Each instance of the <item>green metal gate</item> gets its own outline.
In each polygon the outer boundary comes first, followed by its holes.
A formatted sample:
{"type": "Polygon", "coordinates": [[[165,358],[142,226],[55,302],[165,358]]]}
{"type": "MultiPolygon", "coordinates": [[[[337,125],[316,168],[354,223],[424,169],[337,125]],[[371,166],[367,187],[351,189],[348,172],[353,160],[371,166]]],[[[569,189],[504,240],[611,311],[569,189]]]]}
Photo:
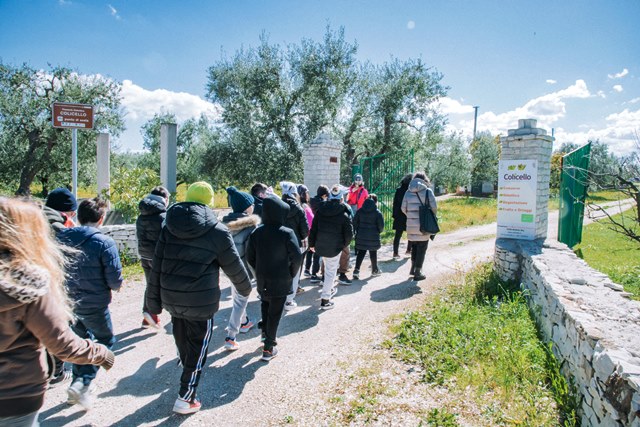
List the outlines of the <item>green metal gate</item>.
{"type": "Polygon", "coordinates": [[[395,152],[378,155],[371,157],[362,158],[359,165],[352,168],[353,174],[362,173],[365,185],[369,193],[375,193],[378,197],[378,207],[384,216],[385,224],[385,230],[391,230],[392,224],[393,200],[396,189],[405,175],[414,171],[414,153],[412,149],[410,152],[395,152]]]}
{"type": "Polygon", "coordinates": [[[563,156],[562,160],[562,164],[559,199],[560,203],[558,227],[558,240],[572,247],[581,242],[585,202],[587,193],[588,183],[588,171],[590,159],[591,142],[563,156]]]}

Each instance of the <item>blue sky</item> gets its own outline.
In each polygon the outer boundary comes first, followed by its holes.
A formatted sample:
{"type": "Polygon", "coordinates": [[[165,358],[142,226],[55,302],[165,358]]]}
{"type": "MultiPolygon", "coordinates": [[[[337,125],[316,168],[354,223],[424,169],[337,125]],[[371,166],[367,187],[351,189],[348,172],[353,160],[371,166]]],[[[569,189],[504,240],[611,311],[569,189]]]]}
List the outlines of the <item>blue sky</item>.
{"type": "Polygon", "coordinates": [[[419,58],[445,75],[443,81],[450,89],[447,98],[442,100],[441,110],[449,115],[449,129],[471,134],[473,126],[473,105],[479,105],[478,129],[505,134],[507,129],[516,127],[518,118],[534,118],[549,131],[554,127],[558,144],[564,142],[586,143],[589,138],[598,138],[618,153],[627,153],[634,145],[634,133],[640,130],[640,0],[607,1],[346,1],[166,1],[0,0],[0,60],[16,65],[25,62],[40,69],[50,64],[71,66],[83,74],[101,74],[122,82],[128,129],[118,142],[122,149],[141,149],[140,126],[160,110],[176,113],[181,121],[204,112],[215,117],[215,107],[205,100],[206,70],[224,55],[231,55],[242,46],[256,46],[263,30],[273,43],[297,43],[303,38],[320,40],[328,23],[334,28],[344,27],[346,40],[358,42],[358,60],[379,63],[395,58],[419,58]]]}

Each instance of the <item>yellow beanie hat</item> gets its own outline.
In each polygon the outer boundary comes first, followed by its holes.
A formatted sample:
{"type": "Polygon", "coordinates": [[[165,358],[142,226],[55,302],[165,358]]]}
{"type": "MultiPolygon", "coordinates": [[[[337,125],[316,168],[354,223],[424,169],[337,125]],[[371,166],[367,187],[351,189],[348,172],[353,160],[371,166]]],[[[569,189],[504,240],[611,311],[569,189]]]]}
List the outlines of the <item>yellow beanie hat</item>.
{"type": "Polygon", "coordinates": [[[210,184],[201,181],[193,183],[189,186],[186,195],[186,202],[194,202],[203,204],[213,208],[214,204],[214,192],[210,184]]]}

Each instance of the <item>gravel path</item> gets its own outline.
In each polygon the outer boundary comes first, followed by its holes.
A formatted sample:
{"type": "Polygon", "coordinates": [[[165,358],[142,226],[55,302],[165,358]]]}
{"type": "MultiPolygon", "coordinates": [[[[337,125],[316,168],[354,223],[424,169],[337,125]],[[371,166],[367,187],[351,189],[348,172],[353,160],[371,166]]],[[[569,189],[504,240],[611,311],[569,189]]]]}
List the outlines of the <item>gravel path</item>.
{"type": "MultiPolygon", "coordinates": [[[[268,363],[259,360],[261,353],[260,332],[255,329],[239,336],[240,350],[229,353],[222,348],[231,305],[229,280],[221,273],[222,297],[207,361],[198,390],[203,410],[188,417],[173,414],[171,408],[176,397],[180,372],[167,313],[160,317],[166,325],[158,334],[140,327],[144,284],[138,281],[126,283],[121,292],[115,294],[111,309],[118,341],[115,346],[116,364],[110,372],[101,371],[95,382],[97,399],[92,410],[88,412],[66,404],[66,383],[50,390],[40,414],[42,426],[126,426],[149,425],[175,426],[213,425],[230,426],[276,425],[291,422],[300,425],[325,425],[335,423],[329,418],[333,411],[331,400],[338,393],[345,368],[364,354],[370,354],[372,347],[386,334],[388,317],[415,308],[432,289],[434,283],[453,271],[468,269],[476,262],[489,260],[493,254],[496,223],[439,235],[429,248],[425,265],[427,279],[417,284],[408,278],[409,263],[407,258],[391,262],[391,246],[385,246],[378,253],[383,276],[370,279],[368,257],[363,264],[361,278],[350,286],[339,286],[334,310],[319,311],[320,288],[304,280],[300,283],[306,291],[297,298],[298,307],[284,316],[279,329],[279,356],[268,363]]],[[[259,314],[259,303],[254,292],[247,311],[256,319],[259,314]]],[[[550,239],[556,234],[557,213],[550,212],[550,239]]]]}

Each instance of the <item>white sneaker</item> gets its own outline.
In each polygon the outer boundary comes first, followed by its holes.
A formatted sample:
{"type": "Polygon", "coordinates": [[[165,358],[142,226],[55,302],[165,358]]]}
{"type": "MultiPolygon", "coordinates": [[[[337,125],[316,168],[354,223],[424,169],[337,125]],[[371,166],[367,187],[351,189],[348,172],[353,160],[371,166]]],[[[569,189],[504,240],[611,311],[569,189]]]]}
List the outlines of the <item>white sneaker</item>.
{"type": "Polygon", "coordinates": [[[294,301],[288,301],[286,302],[285,303],[284,310],[287,311],[293,310],[293,309],[297,307],[297,303],[294,301]]]}
{"type": "Polygon", "coordinates": [[[80,404],[84,410],[90,410],[93,404],[93,400],[92,389],[91,384],[85,386],[82,378],[76,378],[67,391],[68,393],[68,398],[67,403],[72,404],[80,404]]]}
{"type": "Polygon", "coordinates": [[[177,398],[174,404],[173,408],[173,412],[186,415],[198,412],[201,408],[201,404],[199,400],[195,399],[191,402],[185,400],[180,398],[177,398]]]}

